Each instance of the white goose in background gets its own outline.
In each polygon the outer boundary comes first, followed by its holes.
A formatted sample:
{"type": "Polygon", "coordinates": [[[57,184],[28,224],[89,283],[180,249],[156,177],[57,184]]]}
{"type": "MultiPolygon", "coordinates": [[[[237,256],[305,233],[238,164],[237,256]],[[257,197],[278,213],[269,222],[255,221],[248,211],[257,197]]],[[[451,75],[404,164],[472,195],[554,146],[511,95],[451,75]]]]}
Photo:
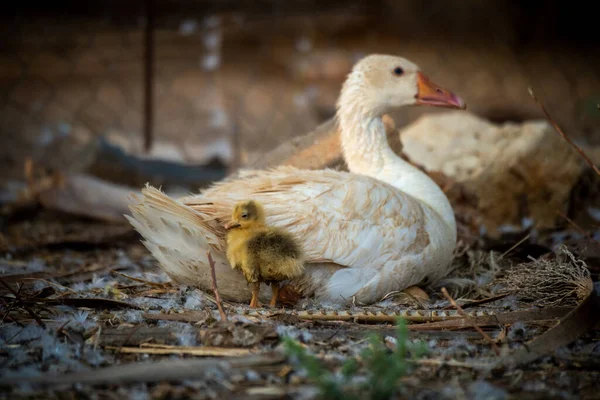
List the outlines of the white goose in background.
{"type": "MultiPolygon", "coordinates": [[[[197,194],[175,200],[149,185],[130,204],[132,215],[127,217],[164,271],[176,282],[210,291],[211,277],[207,256],[208,249],[216,263],[217,282],[221,296],[227,300],[245,302],[250,300],[251,292],[242,274],[231,268],[226,259],[225,229],[235,204],[241,200],[255,199],[263,203],[268,225],[285,229],[297,237],[303,245],[307,259],[306,272],[301,278],[288,283],[302,297],[312,296],[322,302],[368,304],[381,300],[386,294],[440,279],[447,274],[456,243],[456,226],[453,210],[447,198],[437,184],[425,174],[396,155],[388,145],[382,115],[395,108],[414,105],[465,108],[463,101],[452,93],[436,86],[412,62],[400,57],[385,55],[370,55],[356,63],[343,85],[337,106],[337,116],[344,156],[350,172],[331,170],[307,170],[285,167],[254,171],[243,170],[197,194]]],[[[271,291],[264,284],[258,298],[267,302],[271,291]]]]}

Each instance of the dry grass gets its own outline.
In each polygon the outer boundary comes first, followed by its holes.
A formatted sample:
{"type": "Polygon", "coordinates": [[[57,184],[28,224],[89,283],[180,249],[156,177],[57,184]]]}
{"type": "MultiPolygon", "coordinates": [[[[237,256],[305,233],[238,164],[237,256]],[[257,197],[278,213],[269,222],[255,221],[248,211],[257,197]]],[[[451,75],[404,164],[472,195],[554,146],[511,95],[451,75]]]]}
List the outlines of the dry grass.
{"type": "Polygon", "coordinates": [[[564,246],[560,246],[556,259],[540,259],[516,265],[505,270],[502,275],[497,278],[493,285],[501,285],[505,290],[517,293],[520,300],[548,305],[575,305],[582,301],[592,291],[592,282],[588,268],[584,261],[578,259],[564,246]]]}

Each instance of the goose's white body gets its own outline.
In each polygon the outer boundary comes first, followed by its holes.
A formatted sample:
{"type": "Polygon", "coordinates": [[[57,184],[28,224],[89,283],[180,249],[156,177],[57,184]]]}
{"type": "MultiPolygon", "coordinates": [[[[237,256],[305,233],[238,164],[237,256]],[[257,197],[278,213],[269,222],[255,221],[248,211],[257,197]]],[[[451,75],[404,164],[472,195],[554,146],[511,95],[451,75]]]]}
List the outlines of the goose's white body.
{"type": "MultiPolygon", "coordinates": [[[[388,109],[371,100],[372,92],[357,90],[356,86],[374,79],[383,79],[381,73],[370,72],[373,67],[365,62],[348,77],[339,102],[338,121],[340,125],[344,153],[350,172],[330,170],[302,170],[289,167],[282,167],[264,171],[242,171],[235,176],[218,183],[199,194],[175,200],[148,185],[131,206],[132,215],[129,219],[161,266],[175,281],[209,290],[211,286],[207,249],[216,262],[216,274],[220,293],[225,299],[247,302],[252,294],[242,274],[230,267],[225,256],[225,226],[236,202],[254,198],[263,203],[268,225],[286,229],[300,240],[307,257],[306,274],[296,281],[290,283],[304,296],[315,296],[318,300],[336,302],[352,301],[358,304],[367,304],[378,301],[389,292],[436,280],[446,275],[456,243],[456,229],[453,211],[443,192],[430,178],[395,155],[388,145],[381,116],[388,109]]],[[[402,63],[405,70],[418,68],[406,60],[389,56],[371,56],[371,62],[402,63]]],[[[404,104],[396,104],[408,95],[386,101],[394,107],[414,103],[414,96],[404,104]]],[[[271,292],[263,286],[260,300],[267,301],[271,292]]]]}

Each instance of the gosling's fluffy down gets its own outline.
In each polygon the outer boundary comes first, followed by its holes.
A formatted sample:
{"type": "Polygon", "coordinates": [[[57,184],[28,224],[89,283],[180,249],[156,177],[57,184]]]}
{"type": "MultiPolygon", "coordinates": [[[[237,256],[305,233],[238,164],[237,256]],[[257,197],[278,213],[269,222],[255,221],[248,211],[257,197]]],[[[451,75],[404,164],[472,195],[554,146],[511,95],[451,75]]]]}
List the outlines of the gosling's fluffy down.
{"type": "Polygon", "coordinates": [[[266,226],[264,210],[260,203],[253,200],[239,202],[234,208],[231,221],[226,227],[228,231],[227,238],[227,258],[233,268],[241,270],[248,283],[252,285],[252,298],[250,307],[258,307],[258,294],[261,281],[271,285],[273,294],[269,306],[276,306],[279,289],[279,282],[298,277],[304,273],[304,256],[300,245],[292,235],[281,229],[266,226]]]}

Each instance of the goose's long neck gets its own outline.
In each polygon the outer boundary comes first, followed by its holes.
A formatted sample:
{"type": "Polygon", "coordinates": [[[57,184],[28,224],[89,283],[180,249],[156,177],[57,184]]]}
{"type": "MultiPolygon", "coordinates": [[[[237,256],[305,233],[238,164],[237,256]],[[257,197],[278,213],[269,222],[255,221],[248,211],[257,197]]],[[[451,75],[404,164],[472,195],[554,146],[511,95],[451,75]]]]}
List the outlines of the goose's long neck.
{"type": "Polygon", "coordinates": [[[384,124],[381,117],[382,113],[370,111],[360,106],[360,98],[353,97],[348,104],[341,97],[337,116],[341,135],[341,140],[344,157],[351,172],[369,176],[388,183],[421,202],[428,205],[437,212],[450,229],[453,235],[456,235],[456,224],[453,210],[446,196],[440,188],[430,177],[395,154],[389,145],[384,124]]]}

